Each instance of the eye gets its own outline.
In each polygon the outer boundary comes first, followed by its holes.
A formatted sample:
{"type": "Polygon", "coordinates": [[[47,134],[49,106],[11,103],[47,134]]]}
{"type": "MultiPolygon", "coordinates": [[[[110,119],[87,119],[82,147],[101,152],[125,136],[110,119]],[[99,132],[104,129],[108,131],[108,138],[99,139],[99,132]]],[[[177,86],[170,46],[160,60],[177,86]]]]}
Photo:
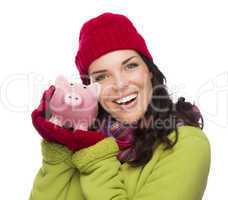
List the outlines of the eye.
{"type": "Polygon", "coordinates": [[[85,89],[88,87],[84,86],[82,87],[85,89]]]}
{"type": "Polygon", "coordinates": [[[126,67],[130,69],[133,68],[137,67],[139,65],[136,63],[131,63],[126,66],[126,67]]]}
{"type": "Polygon", "coordinates": [[[103,75],[99,75],[93,79],[96,81],[100,81],[104,79],[105,79],[106,76],[109,76],[105,74],[101,74],[103,75]]]}
{"type": "Polygon", "coordinates": [[[75,84],[71,83],[70,82],[70,86],[73,86],[75,84]]]}

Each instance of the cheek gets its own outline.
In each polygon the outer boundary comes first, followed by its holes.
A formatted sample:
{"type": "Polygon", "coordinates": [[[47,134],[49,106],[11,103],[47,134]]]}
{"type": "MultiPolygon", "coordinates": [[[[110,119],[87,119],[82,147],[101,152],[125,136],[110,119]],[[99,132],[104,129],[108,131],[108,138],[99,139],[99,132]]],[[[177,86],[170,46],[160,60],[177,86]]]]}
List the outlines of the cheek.
{"type": "Polygon", "coordinates": [[[111,97],[112,97],[110,93],[111,89],[110,86],[104,85],[101,86],[101,91],[98,99],[99,103],[103,106],[102,107],[106,108],[104,107],[109,107],[107,106],[111,103],[110,101],[111,97]]]}
{"type": "Polygon", "coordinates": [[[134,72],[129,76],[129,80],[131,80],[133,82],[142,82],[142,80],[143,80],[145,76],[145,72],[142,70],[138,70],[134,72]]]}
{"type": "Polygon", "coordinates": [[[144,103],[148,104],[149,101],[150,103],[153,93],[153,88],[151,80],[150,80],[148,76],[147,81],[147,82],[144,87],[145,95],[145,100],[146,102],[144,103]]]}
{"type": "Polygon", "coordinates": [[[138,73],[137,75],[138,79],[136,79],[135,80],[135,84],[137,84],[140,90],[140,101],[143,105],[147,105],[151,98],[153,90],[152,85],[151,78],[147,71],[143,71],[143,70],[139,72],[138,73]],[[136,81],[137,80],[137,83],[136,81]]]}
{"type": "Polygon", "coordinates": [[[102,85],[101,88],[100,94],[98,98],[98,102],[99,101],[101,105],[103,105],[103,101],[104,101],[106,95],[104,89],[104,88],[102,85]]]}
{"type": "Polygon", "coordinates": [[[151,81],[147,71],[144,69],[136,71],[132,74],[131,74],[130,78],[130,82],[131,82],[141,88],[138,89],[144,89],[151,88],[151,81]]]}

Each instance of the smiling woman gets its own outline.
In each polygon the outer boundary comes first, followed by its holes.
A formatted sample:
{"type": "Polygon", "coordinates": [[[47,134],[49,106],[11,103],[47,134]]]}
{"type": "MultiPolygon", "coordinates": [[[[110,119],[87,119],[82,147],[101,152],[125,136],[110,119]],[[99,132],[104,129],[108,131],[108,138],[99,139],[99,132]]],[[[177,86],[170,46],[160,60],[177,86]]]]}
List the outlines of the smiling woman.
{"type": "Polygon", "coordinates": [[[46,99],[50,99],[53,92],[52,88],[46,91],[48,98],[43,98],[39,107],[32,114],[34,126],[43,138],[42,145],[43,165],[36,176],[29,200],[39,200],[43,199],[54,200],[70,200],[74,199],[83,200],[109,200],[113,199],[118,200],[198,200],[202,199],[207,183],[211,160],[210,144],[206,135],[203,131],[203,118],[197,106],[185,101],[185,97],[180,97],[175,104],[167,91],[165,76],[155,64],[143,38],[136,29],[132,22],[124,15],[111,13],[104,13],[87,21],[81,28],[79,39],[79,48],[75,57],[76,66],[79,71],[82,82],[86,85],[96,82],[100,84],[101,88],[98,100],[98,114],[96,120],[88,131],[83,132],[79,130],[72,132],[68,131],[63,128],[54,126],[45,120],[41,111],[46,111],[46,109],[40,109],[49,104],[46,99]]]}
{"type": "Polygon", "coordinates": [[[136,131],[135,129],[133,134],[134,140],[134,151],[129,152],[128,159],[124,161],[127,162],[133,166],[145,165],[150,160],[153,153],[153,149],[157,143],[165,143],[167,149],[171,149],[177,142],[179,132],[177,127],[181,125],[189,125],[203,129],[203,118],[199,111],[193,109],[197,106],[185,101],[183,97],[179,98],[177,103],[172,102],[166,88],[166,79],[163,74],[153,62],[141,53],[134,50],[130,50],[117,50],[109,52],[93,61],[89,67],[88,72],[90,76],[91,82],[98,82],[101,84],[101,92],[99,98],[99,110],[97,120],[92,128],[94,130],[100,127],[101,122],[105,120],[109,114],[111,118],[124,124],[138,123],[136,131]],[[174,142],[170,141],[168,135],[175,130],[176,137],[174,142]],[[125,69],[134,62],[138,66],[131,69],[125,69]],[[101,75],[106,77],[103,80],[96,81],[96,77],[101,75]],[[128,62],[123,65],[119,64],[121,60],[128,60],[128,62]],[[131,160],[136,151],[137,159],[131,160]],[[119,62],[116,58],[120,58],[119,62]],[[202,124],[198,121],[201,120],[202,124]],[[131,58],[129,60],[125,58],[131,58]],[[128,102],[130,106],[128,107],[128,102]]]}
{"type": "Polygon", "coordinates": [[[108,53],[95,60],[89,67],[89,74],[92,82],[99,82],[101,85],[101,92],[99,98],[99,102],[103,108],[115,118],[120,121],[127,123],[131,123],[138,120],[144,114],[146,110],[152,95],[152,83],[151,81],[152,75],[149,71],[148,68],[141,57],[136,51],[132,50],[116,50],[108,53]]]}

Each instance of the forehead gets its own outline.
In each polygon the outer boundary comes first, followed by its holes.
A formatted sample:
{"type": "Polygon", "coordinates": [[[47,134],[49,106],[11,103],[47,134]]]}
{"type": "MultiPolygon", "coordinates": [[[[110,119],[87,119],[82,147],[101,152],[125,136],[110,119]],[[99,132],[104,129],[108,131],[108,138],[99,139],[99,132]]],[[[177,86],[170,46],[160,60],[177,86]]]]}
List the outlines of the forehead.
{"type": "Polygon", "coordinates": [[[92,62],[89,67],[88,72],[89,74],[94,71],[96,70],[107,69],[113,66],[117,66],[116,65],[120,66],[122,62],[128,58],[133,56],[137,56],[138,58],[139,54],[138,55],[137,51],[129,49],[130,50],[126,49],[122,50],[117,50],[109,52],[99,57],[92,62]]]}

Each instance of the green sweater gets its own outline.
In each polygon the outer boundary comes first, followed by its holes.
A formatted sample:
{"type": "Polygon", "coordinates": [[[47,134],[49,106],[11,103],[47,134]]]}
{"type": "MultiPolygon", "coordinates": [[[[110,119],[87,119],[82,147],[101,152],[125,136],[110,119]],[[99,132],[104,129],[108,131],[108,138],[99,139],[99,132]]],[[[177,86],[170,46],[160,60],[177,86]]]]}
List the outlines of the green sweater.
{"type": "MultiPolygon", "coordinates": [[[[210,144],[207,137],[201,129],[185,125],[178,128],[180,134],[178,142],[173,149],[164,151],[164,145],[162,144],[157,148],[151,160],[144,166],[136,168],[131,167],[127,163],[121,164],[116,156],[118,152],[118,146],[113,137],[109,137],[88,148],[82,149],[74,153],[70,151],[65,147],[56,143],[51,143],[43,140],[41,144],[43,159],[42,165],[35,178],[29,200],[201,200],[206,187],[210,167],[211,155],[210,144]]],[[[174,130],[169,136],[170,139],[175,140],[174,130]]]]}

